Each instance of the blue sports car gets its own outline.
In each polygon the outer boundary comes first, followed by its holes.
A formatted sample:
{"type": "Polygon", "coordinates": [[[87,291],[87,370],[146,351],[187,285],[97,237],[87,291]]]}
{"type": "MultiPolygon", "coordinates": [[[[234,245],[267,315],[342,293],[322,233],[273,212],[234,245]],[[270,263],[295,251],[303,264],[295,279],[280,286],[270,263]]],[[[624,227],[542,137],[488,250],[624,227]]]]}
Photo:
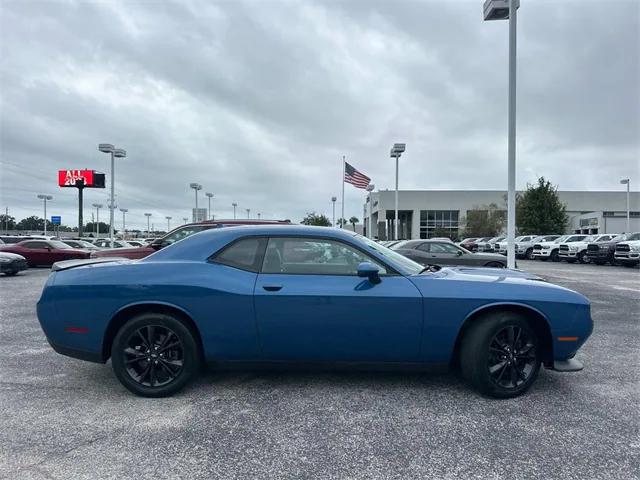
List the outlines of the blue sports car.
{"type": "Polygon", "coordinates": [[[51,345],[58,353],[103,364],[110,358],[118,380],[134,394],[151,397],[168,396],[180,390],[196,375],[203,361],[221,367],[254,363],[289,364],[293,363],[374,366],[459,366],[464,377],[481,393],[499,398],[519,396],[533,384],[542,363],[548,368],[563,371],[581,370],[582,365],[572,357],[593,331],[589,300],[580,294],[520,271],[488,268],[426,268],[362,236],[338,229],[300,226],[246,226],[210,230],[191,236],[139,261],[104,259],[72,260],[55,264],[38,303],[38,318],[51,345]]]}

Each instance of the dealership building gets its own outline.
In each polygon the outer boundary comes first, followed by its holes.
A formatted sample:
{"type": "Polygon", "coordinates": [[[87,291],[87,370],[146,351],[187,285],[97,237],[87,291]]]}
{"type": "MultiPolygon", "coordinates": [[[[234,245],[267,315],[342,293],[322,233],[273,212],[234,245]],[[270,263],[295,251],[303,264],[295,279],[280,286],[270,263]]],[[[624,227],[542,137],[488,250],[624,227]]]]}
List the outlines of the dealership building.
{"type": "MultiPolygon", "coordinates": [[[[408,239],[431,238],[437,230],[438,236],[447,231],[449,238],[457,238],[464,230],[464,222],[468,211],[485,209],[489,204],[496,204],[499,210],[505,210],[506,218],[506,192],[497,190],[420,190],[410,191],[404,190],[398,192],[399,227],[398,238],[408,239]]],[[[568,218],[567,233],[617,233],[626,231],[627,201],[627,191],[557,191],[561,202],[565,204],[568,218]]],[[[395,190],[384,190],[371,192],[367,197],[364,207],[364,228],[367,235],[381,240],[393,238],[393,221],[395,217],[395,190]]],[[[630,231],[640,231],[640,192],[630,192],[630,231]]]]}

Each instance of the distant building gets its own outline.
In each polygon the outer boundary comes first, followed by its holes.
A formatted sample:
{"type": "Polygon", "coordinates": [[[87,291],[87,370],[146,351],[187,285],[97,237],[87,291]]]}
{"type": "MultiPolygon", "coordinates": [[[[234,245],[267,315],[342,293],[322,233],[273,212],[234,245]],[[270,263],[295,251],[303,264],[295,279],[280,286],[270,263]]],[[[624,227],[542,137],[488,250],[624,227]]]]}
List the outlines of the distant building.
{"type": "MultiPolygon", "coordinates": [[[[464,221],[468,211],[484,207],[493,203],[506,211],[506,191],[470,190],[422,190],[418,191],[399,191],[399,238],[405,239],[432,238],[436,229],[440,235],[444,230],[450,238],[457,238],[464,230],[464,221]]],[[[567,233],[617,233],[626,231],[626,191],[558,191],[559,198],[566,206],[568,218],[567,233]]],[[[363,223],[366,235],[383,240],[393,238],[393,221],[395,217],[395,190],[385,190],[370,193],[364,206],[365,216],[363,223]],[[373,235],[369,235],[369,216],[372,216],[371,230],[373,235]]],[[[630,231],[640,231],[640,192],[630,192],[630,231]]]]}

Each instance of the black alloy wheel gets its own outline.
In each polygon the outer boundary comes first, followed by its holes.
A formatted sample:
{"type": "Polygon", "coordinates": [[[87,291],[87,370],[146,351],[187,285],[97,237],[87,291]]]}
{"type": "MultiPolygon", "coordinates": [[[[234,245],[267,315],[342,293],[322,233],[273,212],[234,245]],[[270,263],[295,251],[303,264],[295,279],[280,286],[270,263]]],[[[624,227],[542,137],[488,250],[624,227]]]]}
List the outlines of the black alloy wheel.
{"type": "Polygon", "coordinates": [[[559,252],[557,249],[552,251],[550,257],[553,262],[558,262],[560,261],[559,252]]]}
{"type": "Polygon", "coordinates": [[[530,248],[526,250],[525,257],[528,260],[533,260],[533,250],[534,249],[530,248]]]}
{"type": "Polygon", "coordinates": [[[119,381],[128,389],[137,395],[149,397],[162,397],[171,395],[184,387],[199,370],[200,356],[195,334],[183,321],[171,315],[158,313],[145,313],[132,318],[118,331],[113,342],[111,356],[113,369],[119,381]]]}
{"type": "Polygon", "coordinates": [[[148,325],[134,331],[127,340],[127,346],[122,352],[127,372],[133,380],[142,385],[150,387],[158,387],[166,385],[179,376],[184,366],[184,352],[182,343],[176,334],[169,328],[157,325],[148,325]]]}
{"type": "Polygon", "coordinates": [[[578,261],[583,264],[587,264],[591,263],[591,259],[586,255],[586,251],[583,251],[578,254],[578,261]]]}
{"type": "Polygon", "coordinates": [[[527,319],[517,313],[508,311],[498,311],[489,313],[475,319],[465,332],[460,345],[460,365],[463,376],[482,394],[497,398],[513,398],[525,392],[534,382],[540,369],[542,353],[542,349],[535,331],[527,319]]]}
{"type": "Polygon", "coordinates": [[[530,377],[536,370],[537,358],[534,340],[523,328],[514,325],[510,325],[496,333],[489,346],[490,354],[487,366],[491,380],[500,388],[517,390],[521,386],[527,382],[530,377]]]}

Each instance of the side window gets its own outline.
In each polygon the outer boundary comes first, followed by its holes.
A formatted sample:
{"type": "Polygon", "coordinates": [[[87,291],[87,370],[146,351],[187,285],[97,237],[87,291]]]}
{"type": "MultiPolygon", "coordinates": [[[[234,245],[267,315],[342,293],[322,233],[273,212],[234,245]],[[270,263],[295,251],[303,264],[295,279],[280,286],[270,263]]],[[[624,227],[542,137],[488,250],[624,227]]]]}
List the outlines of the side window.
{"type": "Polygon", "coordinates": [[[420,244],[416,249],[424,252],[430,252],[430,245],[432,244],[424,242],[426,243],[424,243],[420,244]]]}
{"type": "Polygon", "coordinates": [[[260,264],[262,259],[261,254],[262,250],[261,246],[266,242],[266,239],[258,238],[247,238],[235,242],[228,246],[213,258],[212,262],[244,270],[255,272],[259,272],[260,264]]]}
{"type": "Polygon", "coordinates": [[[262,268],[262,273],[304,274],[311,275],[357,275],[358,264],[365,262],[373,263],[379,267],[381,274],[387,274],[386,269],[371,257],[352,247],[340,242],[322,239],[304,238],[271,238],[268,243],[262,268]]]}
{"type": "Polygon", "coordinates": [[[27,242],[22,245],[24,248],[31,249],[44,249],[48,247],[48,245],[44,242],[37,241],[33,241],[31,242],[27,242]]]}
{"type": "Polygon", "coordinates": [[[431,252],[434,253],[457,254],[458,250],[455,246],[447,243],[432,243],[431,246],[431,252]]]}

